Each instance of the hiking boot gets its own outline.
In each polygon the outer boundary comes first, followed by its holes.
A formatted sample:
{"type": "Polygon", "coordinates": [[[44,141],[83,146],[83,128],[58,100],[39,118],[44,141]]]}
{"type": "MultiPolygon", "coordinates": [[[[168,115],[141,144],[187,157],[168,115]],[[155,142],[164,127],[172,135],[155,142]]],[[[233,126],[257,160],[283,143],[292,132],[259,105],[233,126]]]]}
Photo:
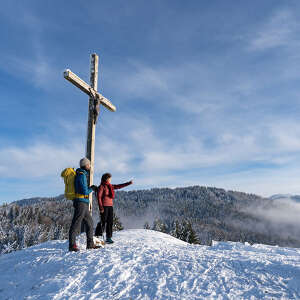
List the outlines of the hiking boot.
{"type": "Polygon", "coordinates": [[[79,250],[79,249],[76,244],[74,245],[70,245],[69,247],[69,251],[78,252],[79,250]]]}
{"type": "Polygon", "coordinates": [[[88,250],[89,249],[98,249],[102,247],[100,246],[98,246],[94,244],[93,245],[89,245],[85,248],[88,250]]]}
{"type": "Polygon", "coordinates": [[[106,243],[111,244],[115,242],[111,239],[111,238],[107,238],[106,241],[106,243]]]}

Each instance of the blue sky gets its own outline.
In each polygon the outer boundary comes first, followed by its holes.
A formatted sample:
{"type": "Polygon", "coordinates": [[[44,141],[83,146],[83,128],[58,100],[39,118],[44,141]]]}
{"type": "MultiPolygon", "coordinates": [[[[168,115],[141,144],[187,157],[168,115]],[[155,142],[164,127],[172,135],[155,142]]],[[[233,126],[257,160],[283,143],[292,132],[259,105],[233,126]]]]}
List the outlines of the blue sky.
{"type": "Polygon", "coordinates": [[[55,196],[62,193],[64,188],[60,173],[63,168],[77,165],[85,150],[88,97],[63,78],[63,70],[69,68],[88,83],[90,54],[96,52],[100,58],[99,90],[118,108],[114,114],[103,107],[96,131],[96,149],[95,182],[99,181],[102,173],[109,171],[113,174],[113,182],[118,183],[134,178],[135,184],[132,189],[202,185],[254,193],[265,196],[277,193],[300,193],[300,100],[300,9],[297,1],[115,1],[5,1],[0,7],[0,98],[1,125],[0,130],[0,203],[36,196],[55,196]]]}

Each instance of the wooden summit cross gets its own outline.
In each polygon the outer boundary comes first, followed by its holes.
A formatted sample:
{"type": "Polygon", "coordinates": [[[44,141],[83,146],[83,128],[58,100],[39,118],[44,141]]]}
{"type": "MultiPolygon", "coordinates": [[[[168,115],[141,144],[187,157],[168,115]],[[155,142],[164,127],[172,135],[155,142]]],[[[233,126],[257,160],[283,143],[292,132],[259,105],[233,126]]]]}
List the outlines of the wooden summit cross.
{"type": "MultiPolygon", "coordinates": [[[[98,62],[99,58],[97,54],[91,54],[90,75],[90,85],[89,85],[76,75],[72,71],[68,69],[64,71],[64,78],[72,83],[81,90],[86,93],[89,97],[88,123],[87,132],[86,157],[90,160],[91,164],[90,174],[88,180],[89,186],[93,185],[94,163],[95,132],[95,128],[97,120],[100,110],[100,104],[101,104],[111,111],[116,111],[116,107],[107,99],[99,93],[97,92],[98,78],[98,62]]],[[[89,196],[89,204],[90,213],[92,210],[92,192],[89,196]]]]}

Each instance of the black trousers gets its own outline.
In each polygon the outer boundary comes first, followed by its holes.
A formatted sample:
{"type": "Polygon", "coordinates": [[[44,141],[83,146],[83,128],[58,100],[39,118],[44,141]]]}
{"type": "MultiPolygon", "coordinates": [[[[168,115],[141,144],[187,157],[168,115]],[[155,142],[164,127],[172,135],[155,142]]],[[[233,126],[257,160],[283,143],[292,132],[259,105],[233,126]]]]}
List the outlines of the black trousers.
{"type": "Polygon", "coordinates": [[[106,238],[110,238],[112,237],[113,227],[113,207],[111,206],[104,206],[104,212],[100,214],[101,221],[98,223],[96,228],[95,233],[96,236],[100,236],[102,235],[104,230],[106,229],[106,238]]]}
{"type": "Polygon", "coordinates": [[[73,204],[74,208],[75,208],[73,217],[71,225],[69,232],[69,245],[73,247],[76,243],[76,236],[80,231],[82,222],[86,223],[85,224],[85,227],[87,239],[87,245],[88,247],[93,245],[93,221],[91,215],[89,211],[89,204],[81,201],[75,200],[73,204]]]}

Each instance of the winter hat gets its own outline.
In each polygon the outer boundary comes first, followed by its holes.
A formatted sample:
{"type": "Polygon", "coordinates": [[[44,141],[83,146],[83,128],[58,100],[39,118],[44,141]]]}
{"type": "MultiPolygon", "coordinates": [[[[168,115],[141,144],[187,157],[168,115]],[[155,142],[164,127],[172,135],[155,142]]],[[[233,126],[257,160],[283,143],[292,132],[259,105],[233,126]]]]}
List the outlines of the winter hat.
{"type": "Polygon", "coordinates": [[[88,164],[90,164],[90,160],[85,157],[81,159],[79,165],[80,163],[80,167],[82,168],[86,166],[88,164]]]}

